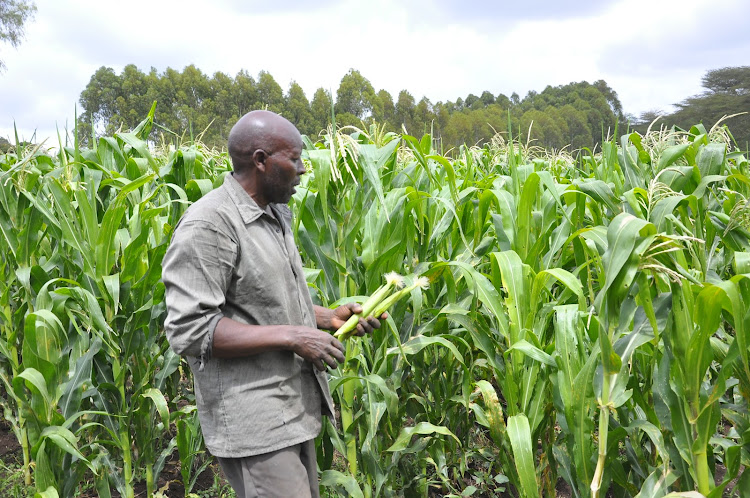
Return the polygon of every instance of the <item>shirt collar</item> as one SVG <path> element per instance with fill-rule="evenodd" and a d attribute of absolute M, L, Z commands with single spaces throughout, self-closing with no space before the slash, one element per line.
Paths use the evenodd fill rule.
<path fill-rule="evenodd" d="M 223 187 L 227 190 L 230 197 L 238 209 L 242 219 L 245 224 L 249 224 L 259 218 L 264 212 L 244 189 L 234 177 L 231 172 L 225 176 Z"/>

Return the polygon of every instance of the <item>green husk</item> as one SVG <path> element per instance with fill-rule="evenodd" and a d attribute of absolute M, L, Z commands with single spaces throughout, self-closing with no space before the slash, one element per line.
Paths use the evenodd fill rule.
<path fill-rule="evenodd" d="M 373 310 L 373 315 L 380 316 L 390 308 L 397 302 L 411 293 L 415 288 L 425 288 L 430 284 L 426 278 L 416 278 L 413 284 L 406 287 L 392 294 L 387 298 L 381 301 Z"/>
<path fill-rule="evenodd" d="M 340 339 L 345 339 L 351 336 L 356 328 L 360 318 L 372 315 L 376 306 L 384 300 L 392 290 L 394 286 L 399 287 L 404 284 L 401 276 L 395 273 L 390 273 L 386 274 L 386 283 L 377 289 L 362 305 L 363 311 L 358 314 L 353 314 L 333 335 Z M 382 312 L 376 315 L 378 316 L 383 313 Z"/>
<path fill-rule="evenodd" d="M 346 339 L 352 335 L 360 316 L 374 316 L 379 317 L 389 309 L 397 302 L 408 295 L 416 288 L 426 288 L 429 284 L 429 279 L 422 277 L 416 278 L 412 284 L 387 296 L 387 292 L 390 291 L 390 287 L 385 291 L 382 290 L 384 286 L 380 288 L 376 291 L 377 299 L 373 299 L 375 294 L 368 299 L 367 303 L 367 309 L 363 304 L 363 313 L 360 315 L 353 315 L 334 335 L 340 339 Z M 354 323 L 347 330 L 346 328 L 351 322 Z M 376 303 L 370 307 L 370 301 Z"/>

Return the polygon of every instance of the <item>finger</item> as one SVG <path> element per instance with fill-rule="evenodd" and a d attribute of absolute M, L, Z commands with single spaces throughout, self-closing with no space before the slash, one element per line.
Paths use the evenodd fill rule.
<path fill-rule="evenodd" d="M 358 303 L 350 303 L 349 302 L 348 307 L 352 314 L 357 314 L 362 312 L 363 310 L 362 306 Z"/>
<path fill-rule="evenodd" d="M 332 369 L 334 369 L 338 366 L 338 362 L 330 355 L 326 355 L 322 357 L 324 358 L 323 359 L 328 366 Z"/>
<path fill-rule="evenodd" d="M 320 371 L 324 371 L 328 369 L 326 367 L 320 359 L 317 359 L 313 361 L 313 363 L 316 369 Z"/>
<path fill-rule="evenodd" d="M 371 334 L 375 329 L 380 328 L 380 322 L 376 319 L 371 316 L 366 319 L 361 318 L 358 325 L 358 330 L 360 330 L 364 333 Z"/>
<path fill-rule="evenodd" d="M 366 321 L 365 323 L 363 319 L 360 319 L 356 327 L 356 330 L 355 335 L 360 337 L 365 335 L 367 331 L 366 328 Z"/>
<path fill-rule="evenodd" d="M 331 345 L 333 346 L 341 352 L 345 352 L 345 348 L 343 344 L 337 339 L 333 337 L 331 337 Z"/>
<path fill-rule="evenodd" d="M 345 357 L 343 353 L 337 349 L 333 349 L 328 357 L 331 358 L 331 362 L 329 362 L 332 368 L 336 368 L 338 365 L 338 363 L 345 363 Z"/>

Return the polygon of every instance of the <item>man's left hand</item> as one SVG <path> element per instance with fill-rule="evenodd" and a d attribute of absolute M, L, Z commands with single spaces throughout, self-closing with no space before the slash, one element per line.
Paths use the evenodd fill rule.
<path fill-rule="evenodd" d="M 334 331 L 341 327 L 353 314 L 357 314 L 363 311 L 362 306 L 358 303 L 347 303 L 332 310 L 324 308 L 316 308 L 316 318 L 318 318 L 318 326 L 321 328 Z M 372 333 L 374 329 L 378 329 L 381 325 L 380 321 L 387 318 L 387 313 L 383 313 L 379 318 L 369 316 L 365 318 L 361 317 L 357 325 L 355 335 L 360 336 L 367 334 Z M 321 315 L 329 315 L 327 316 L 319 316 Z"/>

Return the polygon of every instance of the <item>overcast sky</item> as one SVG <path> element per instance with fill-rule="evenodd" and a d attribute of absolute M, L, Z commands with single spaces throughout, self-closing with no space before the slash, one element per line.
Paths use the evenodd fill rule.
<path fill-rule="evenodd" d="M 0 76 L 0 136 L 12 137 L 14 122 L 22 138 L 29 139 L 37 129 L 37 139 L 56 135 L 56 128 L 71 127 L 79 96 L 98 67 L 109 66 L 118 73 L 130 62 L 146 73 L 152 66 L 162 73 L 168 66 L 180 70 L 192 63 L 209 75 L 219 70 L 233 77 L 242 68 L 255 77 L 262 70 L 268 71 L 286 92 L 292 79 L 301 85 L 309 99 L 319 86 L 335 92 L 342 77 L 354 67 L 378 89 L 386 89 L 396 98 L 400 90 L 407 89 L 417 100 L 426 95 L 433 103 L 485 92 L 526 95 L 528 91 L 580 81 L 604 80 L 617 92 L 626 112 L 635 115 L 648 110 L 670 111 L 673 104 L 702 91 L 701 78 L 707 70 L 729 66 L 750 65 L 750 0 L 318 0 L 314 2 L 299 0 L 181 0 L 35 0 L 39 11 L 26 28 L 26 40 L 17 48 L 0 44 L 0 56 L 8 68 Z"/>

